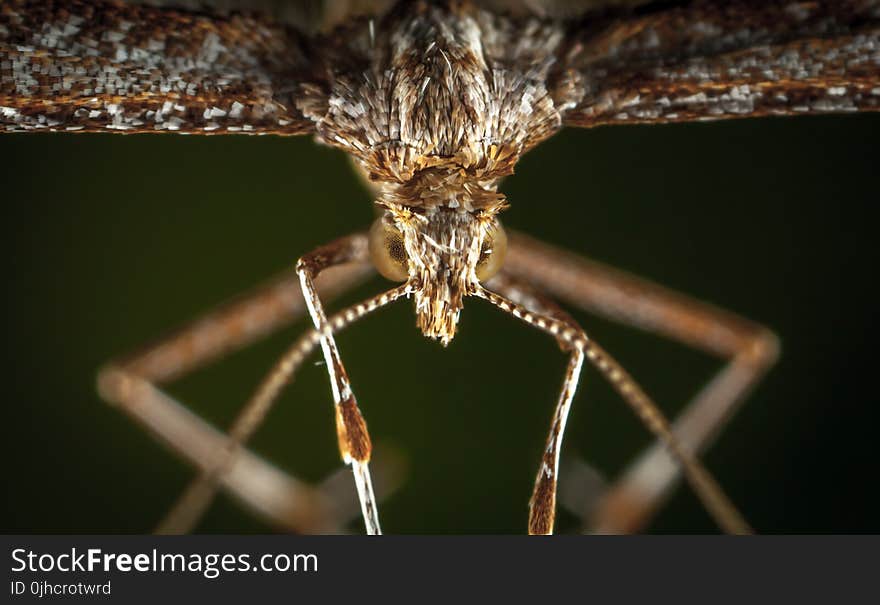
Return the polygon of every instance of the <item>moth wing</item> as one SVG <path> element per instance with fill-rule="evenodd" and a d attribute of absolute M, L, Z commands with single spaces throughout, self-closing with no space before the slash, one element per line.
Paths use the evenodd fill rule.
<path fill-rule="evenodd" d="M 256 14 L 231 12 L 211 13 L 105 1 L 67 0 L 10 0 L 0 5 L 0 131 L 174 132 L 195 134 L 240 133 L 292 135 L 312 132 L 313 128 L 296 107 L 298 93 L 308 81 L 307 37 L 295 28 Z"/>
<path fill-rule="evenodd" d="M 793 3 L 730 0 L 679 4 L 657 4 L 593 13 L 572 22 L 555 84 L 557 97 L 564 110 L 564 122 L 572 126 L 589 127 L 607 124 L 694 121 L 770 115 L 797 115 L 813 113 L 876 111 L 880 106 L 880 0 L 821 0 Z"/>

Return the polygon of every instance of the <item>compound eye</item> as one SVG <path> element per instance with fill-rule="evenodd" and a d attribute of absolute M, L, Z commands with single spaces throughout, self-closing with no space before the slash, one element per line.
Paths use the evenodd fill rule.
<path fill-rule="evenodd" d="M 482 246 L 481 255 L 476 267 L 476 276 L 481 281 L 486 281 L 498 273 L 502 266 L 506 255 L 508 242 L 506 233 L 500 222 L 495 220 L 492 226 L 487 234 Z"/>
<path fill-rule="evenodd" d="M 378 218 L 371 227 L 369 234 L 369 251 L 372 262 L 381 275 L 392 281 L 406 281 L 409 275 L 408 270 L 408 259 L 402 234 L 390 223 L 386 222 L 383 218 Z"/>

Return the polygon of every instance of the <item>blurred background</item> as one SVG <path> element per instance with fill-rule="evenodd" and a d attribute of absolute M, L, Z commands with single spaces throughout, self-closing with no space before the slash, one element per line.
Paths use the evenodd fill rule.
<path fill-rule="evenodd" d="M 766 533 L 878 532 L 877 428 L 876 220 L 879 117 L 867 115 L 565 131 L 527 156 L 502 188 L 511 201 L 505 224 L 730 309 L 773 328 L 782 340 L 782 359 L 704 459 L 757 530 Z M 2 407 L 5 532 L 117 533 L 150 531 L 192 475 L 192 470 L 122 414 L 99 401 L 93 383 L 98 366 L 283 269 L 312 247 L 368 225 L 373 215 L 370 198 L 341 154 L 304 138 L 274 138 L 33 134 L 0 136 L 5 350 Z M 403 533 L 523 533 L 527 502 L 566 361 L 552 340 L 476 300 L 464 307 L 459 335 L 447 350 L 421 337 L 409 302 L 398 304 L 347 330 L 338 341 L 374 439 L 396 449 L 408 465 L 406 483 L 381 506 L 384 530 Z M 302 479 L 318 481 L 339 468 L 330 395 L 324 367 L 309 362 L 253 441 L 256 451 Z M 585 329 L 619 359 L 671 415 L 720 367 L 719 361 L 648 335 L 575 312 Z M 649 442 L 647 432 L 593 371 L 587 369 L 570 418 L 563 459 L 583 459 L 611 478 Z M 172 385 L 169 389 L 209 421 L 225 427 L 277 356 L 307 323 L 299 324 Z M 650 528 L 654 532 L 715 532 L 714 526 L 689 490 L 681 487 Z M 271 529 L 223 495 L 198 529 L 203 532 L 265 532 Z M 387 287 L 378 277 L 333 307 Z M 577 520 L 563 513 L 559 530 L 574 531 Z"/>

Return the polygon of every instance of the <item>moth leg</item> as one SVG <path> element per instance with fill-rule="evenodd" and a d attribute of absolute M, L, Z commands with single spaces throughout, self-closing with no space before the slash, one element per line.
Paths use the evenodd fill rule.
<path fill-rule="evenodd" d="M 318 333 L 330 381 L 335 406 L 337 434 L 341 457 L 345 463 L 351 465 L 360 502 L 367 533 L 373 535 L 381 533 L 375 496 L 369 469 L 369 463 L 372 447 L 366 424 L 359 409 L 333 335 L 332 327 L 326 316 L 313 280 L 326 268 L 348 262 L 354 258 L 363 258 L 368 254 L 366 236 L 361 235 L 337 240 L 302 257 L 296 267 L 302 289 L 315 329 Z"/>
<path fill-rule="evenodd" d="M 722 358 L 727 362 L 689 403 L 673 425 L 673 434 L 688 452 L 696 454 L 708 447 L 739 408 L 749 391 L 756 386 L 779 357 L 779 339 L 767 328 L 719 308 L 664 288 L 649 281 L 564 251 L 520 234 L 512 234 L 505 270 L 533 284 L 574 307 L 641 329 L 655 333 Z M 670 494 L 682 475 L 679 468 L 659 441 L 637 458 L 602 498 L 591 514 L 587 525 L 593 531 L 604 533 L 630 533 L 644 527 Z"/>
<path fill-rule="evenodd" d="M 311 329 L 301 336 L 282 356 L 273 366 L 231 425 L 227 438 L 225 455 L 219 456 L 192 481 L 157 528 L 156 533 L 167 534 L 178 534 L 190 532 L 212 502 L 223 474 L 228 471 L 236 453 L 260 426 L 284 387 L 292 381 L 296 371 L 321 342 L 317 330 Z M 370 298 L 341 311 L 329 318 L 328 322 L 334 332 L 338 332 L 373 311 L 408 293 L 408 286 L 402 286 Z"/>
<path fill-rule="evenodd" d="M 223 449 L 206 464 L 200 465 L 201 471 L 190 483 L 155 529 L 156 534 L 183 534 L 191 532 L 213 501 L 223 475 L 229 472 L 241 447 L 253 434 L 262 423 L 282 388 L 292 380 L 294 374 L 318 343 L 317 332 L 310 330 L 294 343 L 275 365 L 250 399 L 239 413 L 228 430 Z"/>
<path fill-rule="evenodd" d="M 277 275 L 248 293 L 223 304 L 202 316 L 174 330 L 157 341 L 110 363 L 157 384 L 168 383 L 211 363 L 224 356 L 247 346 L 294 322 L 305 314 L 307 309 L 295 271 L 289 270 Z M 317 288 L 323 297 L 331 299 L 356 286 L 375 272 L 364 257 L 346 265 L 340 265 L 327 270 L 317 281 Z"/>
<path fill-rule="evenodd" d="M 548 445 L 536 482 L 530 513 L 530 533 L 548 533 L 552 532 L 558 467 L 559 448 L 567 414 L 577 381 L 577 375 L 585 358 L 593 364 L 651 432 L 659 439 L 682 468 L 691 486 L 708 511 L 725 532 L 739 534 L 750 533 L 751 529 L 711 475 L 694 456 L 683 448 L 671 431 L 671 427 L 659 408 L 617 361 L 594 341 L 556 304 L 526 284 L 502 273 L 490 282 L 491 287 L 499 291 L 502 295 L 484 290 L 477 294 L 527 323 L 555 337 L 562 348 L 573 353 L 563 390 L 548 440 Z M 551 444 L 556 463 L 549 467 Z"/>
<path fill-rule="evenodd" d="M 288 270 L 244 297 L 226 304 L 183 327 L 137 353 L 108 363 L 98 373 L 98 390 L 103 399 L 119 407 L 177 453 L 201 469 L 209 468 L 225 453 L 227 439 L 222 433 L 196 416 L 160 389 L 159 385 L 181 376 L 223 355 L 243 347 L 303 315 L 306 309 L 295 275 Z M 230 463 L 230 470 L 221 480 L 221 485 L 246 505 L 284 528 L 300 532 L 323 531 L 335 523 L 328 517 L 326 500 L 313 489 L 290 477 L 262 459 L 246 451 L 240 451 Z M 321 293 L 333 297 L 373 273 L 367 264 L 353 264 L 327 273 L 319 282 Z"/>
<path fill-rule="evenodd" d="M 514 282 L 502 275 L 498 275 L 488 283 L 492 290 L 478 290 L 476 295 L 529 324 L 555 337 L 562 350 L 569 353 L 569 361 L 558 401 L 553 414 L 551 425 L 529 506 L 529 516 L 528 529 L 530 535 L 541 535 L 552 534 L 555 520 L 557 485 L 560 453 L 564 431 L 573 398 L 576 391 L 585 353 L 586 335 L 577 323 L 559 308 L 541 304 L 532 297 L 526 297 Z"/>
<path fill-rule="evenodd" d="M 203 469 L 210 469 L 216 461 L 228 455 L 227 437 L 145 379 L 114 367 L 108 367 L 100 372 L 99 383 L 100 394 L 110 403 L 117 404 L 161 441 L 197 467 Z M 221 485 L 238 500 L 275 524 L 293 532 L 318 533 L 331 531 L 338 525 L 332 515 L 333 505 L 318 490 L 291 476 L 247 450 L 240 450 L 229 460 L 228 471 L 222 476 Z"/>

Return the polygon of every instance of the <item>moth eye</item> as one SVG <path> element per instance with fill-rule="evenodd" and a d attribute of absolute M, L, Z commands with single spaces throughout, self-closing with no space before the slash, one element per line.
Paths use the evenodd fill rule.
<path fill-rule="evenodd" d="M 485 281 L 496 275 L 503 265 L 506 255 L 508 242 L 506 233 L 499 221 L 496 220 L 489 232 L 484 240 L 480 258 L 476 267 L 476 276 L 481 281 Z"/>
<path fill-rule="evenodd" d="M 371 227 L 369 234 L 369 251 L 372 262 L 381 275 L 392 281 L 406 281 L 409 275 L 408 268 L 408 259 L 402 234 L 391 224 L 386 222 L 383 218 L 378 218 Z"/>

